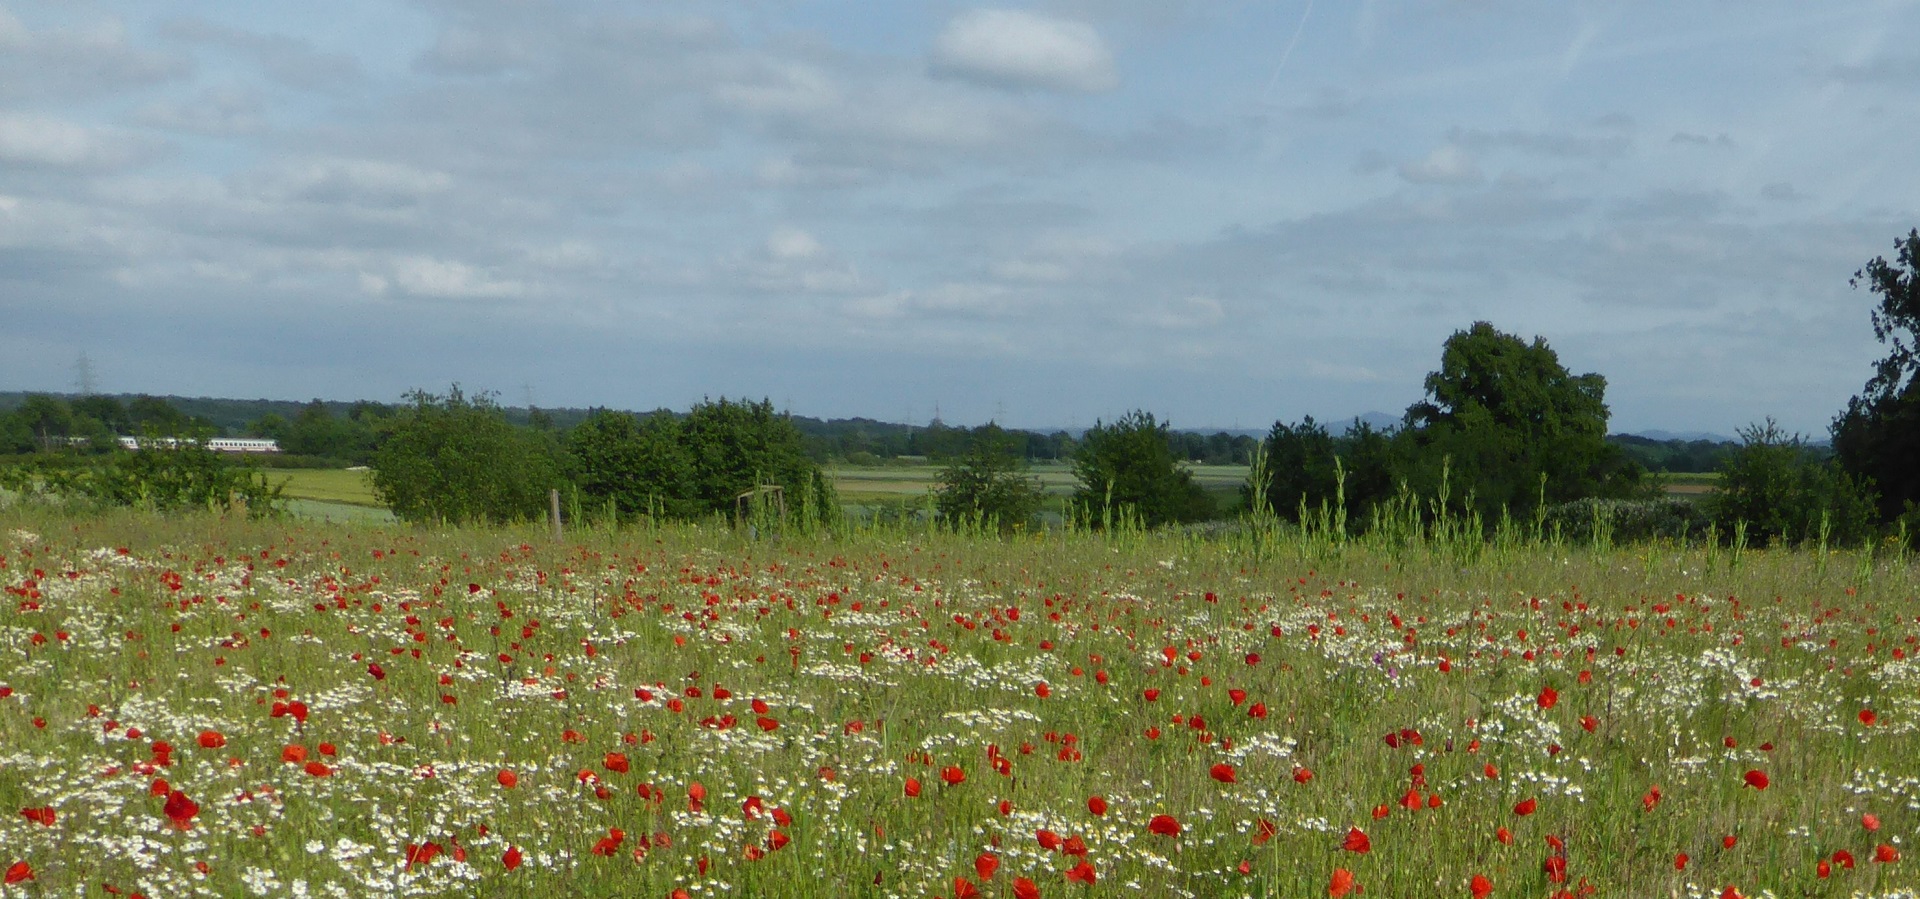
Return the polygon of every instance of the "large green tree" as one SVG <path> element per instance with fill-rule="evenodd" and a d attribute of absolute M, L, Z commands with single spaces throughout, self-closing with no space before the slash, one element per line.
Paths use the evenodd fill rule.
<path fill-rule="evenodd" d="M 467 397 L 456 383 L 444 397 L 417 390 L 407 396 L 410 403 L 391 421 L 389 434 L 373 455 L 373 486 L 376 494 L 400 519 L 413 522 L 444 521 L 454 523 L 515 521 L 536 517 L 545 509 L 548 491 L 561 483 L 555 448 L 536 433 L 511 425 L 489 395 Z"/>
<path fill-rule="evenodd" d="M 751 402 L 722 399 L 696 404 L 680 423 L 681 440 L 690 460 L 690 497 L 699 510 L 732 513 L 741 494 L 765 486 L 781 486 L 789 510 L 797 512 L 802 504 L 811 507 L 815 515 L 826 519 L 838 513 L 830 481 L 807 454 L 802 434 L 789 418 L 776 412 L 770 401 Z"/>
<path fill-rule="evenodd" d="M 1389 435 L 1358 420 L 1347 433 L 1336 438 L 1308 415 L 1297 426 L 1277 421 L 1262 445 L 1266 478 L 1265 497 L 1266 507 L 1285 519 L 1299 521 L 1303 505 L 1309 514 L 1344 503 L 1347 527 L 1356 530 L 1367 526 L 1374 508 L 1391 497 L 1396 487 L 1392 442 Z"/>
<path fill-rule="evenodd" d="M 1448 489 L 1456 501 L 1472 495 L 1476 509 L 1491 520 L 1503 510 L 1529 511 L 1543 498 L 1549 505 L 1589 496 L 1627 496 L 1639 489 L 1641 470 L 1605 440 L 1609 413 L 1605 401 L 1605 378 L 1595 373 L 1571 375 L 1542 337 L 1528 343 L 1482 321 L 1446 340 L 1440 368 L 1425 378 L 1426 398 L 1407 409 L 1405 439 L 1410 442 L 1414 486 L 1428 496 L 1439 488 L 1443 467 L 1448 469 Z"/>
<path fill-rule="evenodd" d="M 1024 443 L 995 424 L 990 423 L 970 431 L 967 451 L 947 460 L 940 473 L 936 495 L 937 508 L 943 519 L 952 526 L 971 521 L 994 524 L 1002 530 L 1013 530 L 1028 525 L 1038 511 L 1043 495 L 1040 485 L 1028 472 L 1020 450 Z"/>
<path fill-rule="evenodd" d="M 1185 469 L 1173 448 L 1169 426 L 1145 411 L 1133 411 L 1110 424 L 1096 423 L 1082 438 L 1071 463 L 1079 486 L 1074 496 L 1075 505 L 1090 522 L 1097 525 L 1131 516 L 1148 526 L 1207 519 L 1214 511 L 1212 500 Z"/>
<path fill-rule="evenodd" d="M 658 513 L 670 517 L 690 517 L 698 510 L 692 495 L 692 459 L 684 443 L 684 431 L 672 414 L 661 410 L 643 419 L 627 412 L 597 409 L 568 433 L 566 444 L 570 477 L 584 496 L 599 504 L 611 502 L 617 515 L 625 518 Z"/>
<path fill-rule="evenodd" d="M 1891 349 L 1876 365 L 1873 376 L 1832 425 L 1833 450 L 1841 465 L 1856 478 L 1871 479 L 1879 494 L 1878 514 L 1890 520 L 1907 511 L 1920 517 L 1914 506 L 1920 503 L 1920 230 L 1913 230 L 1897 243 L 1894 263 L 1878 256 L 1852 277 L 1854 287 L 1864 285 L 1881 298 L 1871 317 L 1876 338 Z"/>

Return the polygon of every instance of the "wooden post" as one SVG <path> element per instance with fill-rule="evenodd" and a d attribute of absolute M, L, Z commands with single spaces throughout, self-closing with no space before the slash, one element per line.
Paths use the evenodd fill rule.
<path fill-rule="evenodd" d="M 562 542 L 563 536 L 561 517 L 560 494 L 557 489 L 550 489 L 550 519 L 552 524 L 553 538 L 556 543 Z"/>

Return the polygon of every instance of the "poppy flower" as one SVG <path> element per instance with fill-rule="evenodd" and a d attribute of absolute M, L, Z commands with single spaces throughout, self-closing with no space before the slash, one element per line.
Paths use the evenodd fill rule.
<path fill-rule="evenodd" d="M 1763 772 L 1756 769 L 1747 771 L 1744 776 L 1744 781 L 1746 785 L 1757 790 L 1764 790 L 1768 788 L 1770 781 L 1767 775 Z"/>
<path fill-rule="evenodd" d="M 1102 797 L 1096 795 L 1089 798 L 1087 804 L 1088 809 L 1090 813 L 1096 816 L 1104 816 L 1109 807 L 1107 801 Z"/>
<path fill-rule="evenodd" d="M 1254 845 L 1262 845 L 1271 840 L 1277 833 L 1277 825 L 1271 820 L 1262 818 L 1257 821 L 1253 841 Z"/>
<path fill-rule="evenodd" d="M 1898 850 L 1890 844 L 1882 843 L 1877 846 L 1874 852 L 1874 861 L 1882 863 L 1889 863 L 1897 861 L 1900 857 Z"/>
<path fill-rule="evenodd" d="M 964 877 L 955 877 L 953 884 L 953 893 L 954 899 L 978 899 L 980 893 L 976 885 Z"/>
<path fill-rule="evenodd" d="M 1816 867 L 1816 874 L 1818 878 L 1825 879 L 1831 877 L 1831 864 L 1827 860 L 1823 859 L 1817 862 Z"/>
<path fill-rule="evenodd" d="M 904 787 L 904 795 L 910 798 L 916 798 L 920 796 L 922 791 L 922 787 L 921 782 L 916 778 L 910 777 L 906 779 Z"/>
<path fill-rule="evenodd" d="M 289 745 L 284 747 L 281 756 L 283 762 L 289 764 L 303 764 L 307 757 L 307 751 L 305 747 L 300 745 Z"/>
<path fill-rule="evenodd" d="M 502 863 L 506 870 L 512 871 L 518 868 L 523 862 L 524 858 L 521 850 L 517 847 L 509 847 L 502 856 Z"/>
<path fill-rule="evenodd" d="M 1355 889 L 1355 877 L 1348 869 L 1340 868 L 1332 872 L 1327 891 L 1328 895 L 1334 899 L 1339 899 L 1346 896 Z"/>
<path fill-rule="evenodd" d="M 945 766 L 941 772 L 941 777 L 944 783 L 950 786 L 956 786 L 965 781 L 965 775 L 963 769 L 958 766 Z"/>
<path fill-rule="evenodd" d="M 1076 882 L 1091 885 L 1096 884 L 1097 876 L 1095 870 L 1089 862 L 1082 860 L 1079 864 L 1065 872 L 1065 876 L 1068 882 Z"/>
<path fill-rule="evenodd" d="M 1000 863 L 998 857 L 991 853 L 981 853 L 974 861 L 975 871 L 981 880 L 991 880 Z"/>
<path fill-rule="evenodd" d="M 1862 725 L 1871 727 L 1877 723 L 1877 713 L 1871 709 L 1861 709 L 1858 714 L 1858 719 Z"/>
<path fill-rule="evenodd" d="M 1210 768 L 1210 777 L 1218 782 L 1230 784 L 1237 783 L 1236 771 L 1231 764 L 1223 763 L 1217 763 Z"/>
<path fill-rule="evenodd" d="M 1674 859 L 1674 866 L 1675 870 L 1684 870 L 1689 862 L 1690 858 L 1686 853 L 1678 853 Z"/>
<path fill-rule="evenodd" d="M 1864 829 L 1870 832 L 1877 831 L 1881 828 L 1881 823 L 1876 815 L 1870 813 L 1866 813 L 1861 816 L 1861 822 Z"/>
<path fill-rule="evenodd" d="M 1013 894 L 1016 899 L 1040 899 L 1040 892 L 1038 886 L 1032 881 L 1023 877 L 1015 879 L 1013 885 Z"/>
<path fill-rule="evenodd" d="M 496 777 L 497 782 L 502 788 L 511 789 L 517 786 L 518 780 L 517 774 L 510 770 L 503 768 L 497 772 Z"/>
<path fill-rule="evenodd" d="M 304 772 L 310 776 L 319 777 L 326 777 L 330 776 L 335 772 L 329 766 L 322 762 L 316 760 L 308 762 L 304 767 Z"/>
<path fill-rule="evenodd" d="M 1485 899 L 1492 891 L 1492 882 L 1482 874 L 1475 874 L 1471 879 L 1469 887 L 1472 899 Z"/>
<path fill-rule="evenodd" d="M 1296 767 L 1292 773 L 1293 780 L 1297 783 L 1304 784 L 1311 780 L 1314 775 L 1312 771 L 1305 767 Z"/>
<path fill-rule="evenodd" d="M 1537 800 L 1531 797 L 1516 804 L 1513 809 L 1514 813 L 1518 816 L 1527 816 L 1533 814 L 1537 809 Z"/>
<path fill-rule="evenodd" d="M 1513 841 L 1513 837 L 1511 833 L 1505 826 L 1498 828 L 1495 835 L 1496 840 L 1505 845 L 1511 845 Z"/>
<path fill-rule="evenodd" d="M 604 768 L 610 772 L 623 774 L 630 772 L 630 762 L 626 754 L 615 752 L 605 753 L 603 761 Z"/>
<path fill-rule="evenodd" d="M 1832 856 L 1832 861 L 1846 869 L 1850 870 L 1854 868 L 1856 862 L 1855 858 L 1851 852 L 1845 849 L 1835 850 Z"/>
<path fill-rule="evenodd" d="M 1542 870 L 1551 882 L 1556 884 L 1565 882 L 1566 878 L 1567 859 L 1559 855 L 1551 855 L 1543 861 Z"/>
<path fill-rule="evenodd" d="M 617 852 L 625 837 L 625 832 L 618 828 L 609 828 L 607 836 L 600 839 L 592 848 L 592 854 L 600 856 L 612 856 Z"/>
<path fill-rule="evenodd" d="M 429 865 L 433 860 L 444 852 L 444 848 L 440 843 L 430 841 L 424 844 L 407 844 L 404 858 L 405 866 L 409 870 L 417 865 Z"/>
<path fill-rule="evenodd" d="M 163 811 L 176 828 L 183 830 L 190 828 L 192 820 L 201 808 L 182 791 L 172 790 L 168 794 Z"/>
<path fill-rule="evenodd" d="M 198 733 L 198 744 L 203 748 L 210 749 L 224 747 L 227 742 L 225 737 L 218 731 L 209 730 Z"/>
<path fill-rule="evenodd" d="M 1178 836 L 1181 831 L 1181 826 L 1175 818 L 1166 814 L 1160 814 L 1152 817 L 1149 822 L 1148 828 L 1151 833 L 1171 837 Z"/>
<path fill-rule="evenodd" d="M 58 813 L 50 806 L 34 808 L 22 808 L 19 814 L 28 820 L 46 827 L 54 827 Z"/>
<path fill-rule="evenodd" d="M 4 877 L 4 883 L 9 885 L 35 879 L 35 875 L 31 866 L 26 861 L 17 861 L 6 870 Z"/>
<path fill-rule="evenodd" d="M 1544 687 L 1536 698 L 1536 703 L 1541 710 L 1549 710 L 1557 704 L 1559 697 L 1558 691 L 1549 685 Z"/>
<path fill-rule="evenodd" d="M 1342 850 L 1357 853 L 1368 853 L 1371 849 L 1371 842 L 1367 834 L 1357 828 L 1350 828 L 1342 844 Z"/>
<path fill-rule="evenodd" d="M 1246 691 L 1238 688 L 1229 688 L 1228 693 L 1232 705 L 1237 706 L 1245 702 L 1248 695 Z"/>
<path fill-rule="evenodd" d="M 1064 845 L 1063 839 L 1056 833 L 1050 830 L 1042 829 L 1036 832 L 1036 839 L 1043 849 L 1051 851 L 1059 851 Z"/>

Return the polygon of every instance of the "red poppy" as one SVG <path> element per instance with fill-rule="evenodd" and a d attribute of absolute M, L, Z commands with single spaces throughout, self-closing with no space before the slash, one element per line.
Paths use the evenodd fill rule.
<path fill-rule="evenodd" d="M 1333 870 L 1327 891 L 1328 895 L 1334 899 L 1339 899 L 1346 896 L 1355 889 L 1355 878 L 1349 870 L 1341 868 Z"/>
<path fill-rule="evenodd" d="M 35 875 L 31 866 L 26 861 L 19 861 L 12 864 L 6 871 L 4 877 L 4 883 L 9 885 L 35 879 Z"/>
<path fill-rule="evenodd" d="M 1370 837 L 1358 828 L 1350 828 L 1342 844 L 1344 850 L 1357 853 L 1370 853 L 1371 846 Z"/>
<path fill-rule="evenodd" d="M 1510 845 L 1513 841 L 1513 837 L 1511 833 L 1505 826 L 1498 828 L 1495 835 L 1497 841 L 1506 845 Z"/>
<path fill-rule="evenodd" d="M 506 870 L 512 871 L 518 868 L 523 862 L 523 854 L 519 848 L 510 846 L 503 855 L 502 862 Z"/>
<path fill-rule="evenodd" d="M 1277 825 L 1270 820 L 1262 818 L 1257 820 L 1253 840 L 1254 845 L 1262 845 L 1271 840 L 1277 833 Z"/>
<path fill-rule="evenodd" d="M 1690 858 L 1686 853 L 1678 853 L 1674 859 L 1674 866 L 1675 870 L 1684 870 L 1689 862 Z"/>
<path fill-rule="evenodd" d="M 1536 698 L 1536 702 L 1539 708 L 1543 710 L 1548 710 L 1554 707 L 1558 700 L 1559 696 L 1558 691 L 1549 685 L 1544 687 Z"/>
<path fill-rule="evenodd" d="M 168 794 L 163 810 L 175 827 L 182 830 L 190 828 L 192 820 L 198 813 L 200 807 L 182 791 L 172 790 Z"/>
<path fill-rule="evenodd" d="M 980 893 L 976 885 L 964 877 L 955 877 L 954 882 L 953 895 L 955 899 L 978 899 Z"/>
<path fill-rule="evenodd" d="M 1040 899 L 1040 890 L 1034 882 L 1024 877 L 1015 878 L 1013 885 L 1013 894 L 1016 899 Z"/>
<path fill-rule="evenodd" d="M 309 762 L 304 766 L 304 770 L 308 775 L 316 777 L 326 777 L 330 776 L 334 773 L 333 769 L 318 760 Z"/>
<path fill-rule="evenodd" d="M 1156 688 L 1147 688 L 1143 690 L 1143 697 L 1148 701 L 1156 701 L 1162 691 Z"/>
<path fill-rule="evenodd" d="M 518 780 L 517 775 L 513 771 L 503 768 L 497 772 L 496 779 L 499 785 L 504 788 L 511 789 L 517 786 Z"/>
<path fill-rule="evenodd" d="M 981 880 L 990 880 L 999 866 L 999 860 L 997 856 L 991 853 L 981 853 L 974 861 L 976 873 Z"/>
<path fill-rule="evenodd" d="M 1823 859 L 1817 862 L 1816 867 L 1816 874 L 1818 878 L 1825 879 L 1831 877 L 1831 864 L 1827 860 Z"/>
<path fill-rule="evenodd" d="M 779 727 L 779 723 L 776 719 L 762 715 L 756 718 L 756 725 L 765 732 L 771 732 L 775 730 Z"/>
<path fill-rule="evenodd" d="M 203 748 L 219 748 L 226 745 L 226 737 L 217 731 L 208 730 L 200 732 L 198 736 L 198 744 Z"/>
<path fill-rule="evenodd" d="M 1043 681 L 1035 685 L 1035 694 L 1040 698 L 1044 699 L 1050 696 L 1051 690 L 1049 685 Z"/>
<path fill-rule="evenodd" d="M 1834 851 L 1832 857 L 1832 861 L 1840 865 L 1844 868 L 1851 870 L 1855 867 L 1855 858 L 1851 852 L 1844 849 Z"/>
<path fill-rule="evenodd" d="M 444 852 L 444 847 L 436 842 L 428 842 L 421 845 L 407 844 L 404 858 L 405 866 L 409 870 L 417 865 L 429 865 L 433 860 Z"/>
<path fill-rule="evenodd" d="M 1585 715 L 1580 718 L 1580 724 L 1583 729 L 1590 733 L 1596 730 L 1598 722 L 1596 718 L 1590 715 Z"/>
<path fill-rule="evenodd" d="M 1555 884 L 1564 883 L 1567 876 L 1566 872 L 1567 864 L 1566 858 L 1557 854 L 1550 856 L 1543 861 L 1542 869 L 1550 881 Z"/>
<path fill-rule="evenodd" d="M 1537 801 L 1533 798 L 1529 798 L 1516 804 L 1513 809 L 1514 813 L 1519 816 L 1527 816 L 1533 814 L 1537 808 Z"/>
<path fill-rule="evenodd" d="M 58 813 L 50 806 L 34 808 L 22 808 L 19 814 L 28 820 L 46 827 L 54 827 Z"/>
<path fill-rule="evenodd" d="M 1107 801 L 1103 798 L 1097 795 L 1089 798 L 1087 804 L 1090 813 L 1096 816 L 1104 816 L 1109 807 Z"/>
<path fill-rule="evenodd" d="M 1873 726 L 1877 721 L 1877 715 L 1875 711 L 1871 709 L 1861 709 L 1858 714 L 1858 719 L 1863 726 Z"/>
<path fill-rule="evenodd" d="M 1154 815 L 1150 820 L 1148 828 L 1151 833 L 1166 836 L 1178 836 L 1181 831 L 1181 826 L 1175 818 L 1166 814 Z"/>
<path fill-rule="evenodd" d="M 1874 856 L 1875 862 L 1888 863 L 1897 861 L 1900 857 L 1898 850 L 1890 844 L 1882 843 L 1875 848 Z"/>
<path fill-rule="evenodd" d="M 963 769 L 958 766 L 945 766 L 941 772 L 941 778 L 948 786 L 955 786 L 965 781 L 965 775 Z"/>
<path fill-rule="evenodd" d="M 1051 851 L 1059 851 L 1064 845 L 1063 839 L 1056 833 L 1050 830 L 1042 829 L 1035 832 L 1037 840 L 1042 848 Z"/>
<path fill-rule="evenodd" d="M 607 836 L 600 839 L 592 848 L 592 854 L 600 856 L 611 856 L 617 853 L 619 847 L 624 840 L 625 832 L 618 828 L 609 828 Z"/>
<path fill-rule="evenodd" d="M 1314 776 L 1312 771 L 1305 767 L 1297 767 L 1292 771 L 1292 776 L 1296 783 L 1303 784 L 1307 783 Z"/>
<path fill-rule="evenodd" d="M 1861 816 L 1861 822 L 1864 829 L 1870 832 L 1877 831 L 1881 828 L 1881 823 L 1876 815 L 1870 813 L 1866 813 Z"/>
<path fill-rule="evenodd" d="M 1218 782 L 1232 784 L 1237 782 L 1236 771 L 1231 764 L 1223 763 L 1217 763 L 1210 768 L 1210 777 Z"/>
<path fill-rule="evenodd" d="M 1473 899 L 1485 899 L 1492 891 L 1492 882 L 1482 874 L 1475 874 L 1472 878 L 1470 884 L 1470 894 Z"/>
<path fill-rule="evenodd" d="M 602 765 L 610 772 L 623 774 L 630 772 L 630 762 L 627 756 L 622 753 L 614 752 L 605 753 Z"/>
<path fill-rule="evenodd" d="M 922 790 L 921 782 L 916 778 L 910 777 L 905 780 L 904 791 L 906 797 L 913 798 L 920 797 Z"/>
<path fill-rule="evenodd" d="M 1744 776 L 1744 781 L 1746 785 L 1757 790 L 1764 790 L 1768 788 L 1770 781 L 1767 775 L 1763 772 L 1756 769 L 1747 771 Z"/>
<path fill-rule="evenodd" d="M 1232 705 L 1238 706 L 1246 700 L 1248 694 L 1245 690 L 1234 688 L 1229 688 L 1228 693 Z"/>
<path fill-rule="evenodd" d="M 1089 862 L 1082 860 L 1079 864 L 1065 872 L 1065 876 L 1068 882 L 1076 882 L 1091 885 L 1096 884 L 1097 876 L 1095 870 Z"/>

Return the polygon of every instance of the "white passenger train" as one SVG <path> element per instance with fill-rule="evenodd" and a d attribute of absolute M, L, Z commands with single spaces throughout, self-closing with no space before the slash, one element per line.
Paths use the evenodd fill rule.
<path fill-rule="evenodd" d="M 200 442 L 208 449 L 216 452 L 249 454 L 254 453 L 281 453 L 277 440 L 250 438 L 210 438 Z M 161 448 L 172 448 L 181 445 L 181 439 L 167 437 L 153 438 L 140 438 L 129 436 L 120 436 L 117 441 L 124 449 L 135 450 L 145 446 Z"/>

